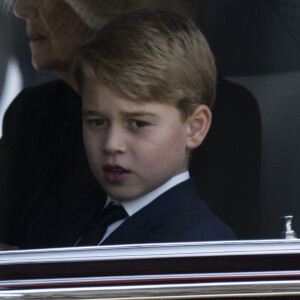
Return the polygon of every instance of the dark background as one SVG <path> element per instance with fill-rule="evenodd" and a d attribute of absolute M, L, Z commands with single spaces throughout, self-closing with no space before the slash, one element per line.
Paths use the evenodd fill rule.
<path fill-rule="evenodd" d="M 204 0 L 199 2 L 198 9 L 198 24 L 205 34 L 209 41 L 216 58 L 219 74 L 245 86 L 254 96 L 258 103 L 261 115 L 262 125 L 262 140 L 260 202 L 260 238 L 278 238 L 282 229 L 281 216 L 290 214 L 294 215 L 294 228 L 300 235 L 300 120 L 299 116 L 300 108 L 300 1 L 294 0 Z"/>

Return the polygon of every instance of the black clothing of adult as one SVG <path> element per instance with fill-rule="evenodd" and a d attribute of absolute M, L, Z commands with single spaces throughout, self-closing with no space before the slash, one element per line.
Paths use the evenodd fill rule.
<path fill-rule="evenodd" d="M 0 242 L 19 246 L 28 228 L 35 219 L 44 211 L 60 209 L 73 205 L 86 205 L 90 201 L 97 201 L 98 194 L 103 192 L 91 173 L 88 164 L 85 153 L 82 136 L 81 111 L 81 99 L 76 92 L 61 80 L 58 80 L 41 85 L 25 89 L 17 96 L 6 112 L 3 125 L 3 133 L 0 143 L 0 163 L 1 167 L 0 182 Z"/>

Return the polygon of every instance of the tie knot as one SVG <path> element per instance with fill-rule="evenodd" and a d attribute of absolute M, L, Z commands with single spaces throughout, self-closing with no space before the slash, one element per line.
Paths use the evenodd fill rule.
<path fill-rule="evenodd" d="M 102 226 L 107 227 L 113 223 L 117 221 L 125 218 L 129 216 L 122 205 L 117 205 L 112 202 L 110 202 L 103 210 L 98 217 L 98 222 L 95 222 Z"/>
<path fill-rule="evenodd" d="M 86 233 L 80 238 L 76 244 L 76 246 L 83 246 L 98 245 L 102 239 L 106 232 L 108 226 L 119 220 L 126 218 L 128 215 L 122 205 L 117 205 L 112 202 L 110 202 L 102 211 L 98 216 L 96 220 L 90 225 Z"/>

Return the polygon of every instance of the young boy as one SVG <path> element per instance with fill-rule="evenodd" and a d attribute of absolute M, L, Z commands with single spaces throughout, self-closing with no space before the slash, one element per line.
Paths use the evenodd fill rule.
<path fill-rule="evenodd" d="M 190 21 L 182 17 L 161 12 L 145 10 L 121 16 L 98 33 L 81 49 L 78 59 L 77 77 L 82 89 L 83 107 L 83 131 L 86 150 L 92 172 L 107 193 L 109 202 L 115 202 L 125 209 L 127 216 L 109 226 L 104 237 L 99 240 L 102 244 L 170 242 L 234 239 L 234 235 L 228 227 L 220 221 L 196 195 L 195 188 L 187 170 L 191 151 L 202 143 L 209 129 L 211 121 L 211 109 L 215 96 L 216 70 L 213 57 L 205 39 L 198 28 Z M 82 241 L 81 245 L 90 244 Z"/>
<path fill-rule="evenodd" d="M 75 208 L 65 216 L 57 216 L 49 221 L 44 221 L 51 230 L 44 230 L 45 241 L 53 238 L 57 241 L 40 244 L 36 247 L 63 246 L 79 246 L 96 245 L 226 240 L 235 238 L 230 228 L 217 218 L 197 195 L 193 180 L 189 178 L 188 164 L 191 151 L 202 143 L 209 129 L 211 121 L 211 108 L 215 98 L 216 71 L 213 56 L 205 39 L 199 29 L 190 21 L 180 16 L 157 11 L 145 10 L 119 16 L 86 42 L 79 51 L 76 64 L 76 76 L 79 83 L 83 100 L 83 130 L 85 147 L 92 172 L 108 195 L 99 210 L 91 208 L 89 212 Z M 41 240 L 38 234 L 34 239 Z M 103 201 L 99 195 L 99 204 Z"/>

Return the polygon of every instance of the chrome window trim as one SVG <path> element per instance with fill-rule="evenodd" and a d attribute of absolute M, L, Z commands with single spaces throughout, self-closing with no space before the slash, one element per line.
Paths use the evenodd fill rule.
<path fill-rule="evenodd" d="M 92 277 L 63 278 L 47 279 L 7 280 L 0 281 L 0 287 L 29 286 L 35 286 L 47 284 L 48 285 L 62 284 L 91 283 L 98 283 L 100 282 L 104 284 L 108 282 L 111 283 L 115 282 L 119 283 L 126 282 L 133 282 L 140 281 L 147 284 L 147 281 L 163 281 L 170 280 L 168 281 L 177 280 L 206 280 L 213 279 L 217 280 L 219 279 L 224 280 L 233 279 L 270 278 L 275 277 L 281 278 L 286 277 L 288 278 L 296 276 L 300 277 L 300 270 L 295 271 L 275 271 L 265 272 L 267 271 L 259 272 L 237 272 L 215 273 L 202 273 L 180 274 L 162 274 L 144 275 L 122 276 L 114 276 Z"/>
<path fill-rule="evenodd" d="M 264 282 L 243 282 L 227 283 L 185 284 L 179 285 L 175 284 L 163 285 L 133 286 L 127 287 L 127 286 L 83 288 L 66 288 L 46 289 L 7 291 L 0 291 L 0 298 L 5 299 L 16 299 L 21 298 L 40 299 L 44 298 L 75 299 L 82 299 L 80 298 L 90 299 L 163 299 L 183 299 L 221 297 L 270 296 L 290 295 L 288 296 L 300 295 L 300 288 L 299 281 L 281 281 L 279 282 L 268 281 Z"/>
<path fill-rule="evenodd" d="M 148 244 L 128 245 L 106 246 L 101 246 L 70 248 L 59 248 L 30 250 L 0 251 L 0 265 L 7 265 L 31 263 L 77 262 L 90 261 L 128 260 L 135 259 L 168 258 L 191 257 L 229 256 L 244 255 L 282 254 L 300 254 L 300 239 L 294 239 L 292 240 L 261 240 L 239 241 L 213 242 L 177 243 Z"/>
<path fill-rule="evenodd" d="M 265 240 L 213 242 L 157 244 L 105 246 L 77 248 L 44 249 L 20 251 L 0 251 L 0 299 L 14 299 L 23 298 L 38 299 L 45 298 L 74 299 L 78 298 L 93 299 L 196 299 L 216 297 L 222 297 L 300 295 L 300 262 L 300 240 Z"/>

